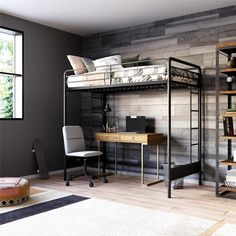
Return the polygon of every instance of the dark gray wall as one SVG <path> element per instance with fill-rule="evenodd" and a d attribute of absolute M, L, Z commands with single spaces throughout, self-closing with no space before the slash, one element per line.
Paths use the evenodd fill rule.
<path fill-rule="evenodd" d="M 14 29 L 20 30 L 24 32 L 24 70 L 25 74 L 24 79 L 24 119 L 20 120 L 0 121 L 0 176 L 15 176 L 35 174 L 36 170 L 35 161 L 31 154 L 32 142 L 35 138 L 39 138 L 42 142 L 45 152 L 49 171 L 63 169 L 63 147 L 61 131 L 62 125 L 63 72 L 70 67 L 66 57 L 67 54 L 71 54 L 78 55 L 80 48 L 80 37 L 75 35 L 47 27 L 10 16 L 0 13 L 0 25 Z"/>
<path fill-rule="evenodd" d="M 23 121 L 0 121 L 0 175 L 13 176 L 32 174 L 36 172 L 35 162 L 31 154 L 31 147 L 33 139 L 37 137 L 42 140 L 47 158 L 49 170 L 62 169 L 63 162 L 63 149 L 61 133 L 62 119 L 62 72 L 69 67 L 65 54 L 80 54 L 88 57 L 95 58 L 116 54 L 124 56 L 141 55 L 141 59 L 152 58 L 160 58 L 174 56 L 198 64 L 204 68 L 204 74 L 210 75 L 215 73 L 215 44 L 224 41 L 236 40 L 236 6 L 220 9 L 155 22 L 151 23 L 83 37 L 81 42 L 79 37 L 60 31 L 2 14 L 0 14 L 0 25 L 14 28 L 25 32 L 25 78 L 24 107 L 25 115 Z M 139 93 L 113 95 L 108 97 L 110 104 L 114 103 L 112 117 L 119 120 L 120 125 L 124 128 L 124 119 L 126 115 L 145 115 L 151 118 L 155 118 L 155 131 L 166 133 L 166 93 L 144 92 Z M 204 76 L 203 86 L 205 107 L 204 112 L 205 137 L 204 144 L 204 175 L 206 180 L 214 180 L 215 152 L 214 142 L 215 136 L 215 103 L 214 80 Z M 187 154 L 189 150 L 187 148 L 189 135 L 186 126 L 189 121 L 188 113 L 189 105 L 186 91 L 174 92 L 173 109 L 173 147 L 174 159 L 177 163 L 188 162 Z M 133 166 L 139 166 L 139 146 L 122 145 L 118 151 L 120 163 L 119 168 L 130 171 L 138 171 L 138 168 L 132 168 L 129 164 Z M 149 173 L 155 172 L 155 148 L 147 148 L 145 158 Z M 78 113 L 80 108 L 74 99 L 70 106 L 76 111 L 69 119 L 69 123 L 73 124 L 81 117 Z M 164 143 L 161 147 L 161 163 L 164 163 L 166 155 L 166 147 Z M 225 143 L 221 143 L 221 155 L 223 159 L 226 153 Z M 226 105 L 226 98 L 221 98 L 221 111 Z M 111 145 L 109 156 L 113 162 L 113 146 Z M 82 43 L 81 53 L 78 52 Z M 226 62 L 221 60 L 222 64 Z"/>
<path fill-rule="evenodd" d="M 123 56 L 133 56 L 139 54 L 141 59 L 175 57 L 200 65 L 203 69 L 204 75 L 215 75 L 215 44 L 219 42 L 236 40 L 236 5 L 224 8 L 173 18 L 142 25 L 87 36 L 82 38 L 82 54 L 87 57 L 96 58 L 110 55 L 119 54 Z M 122 128 L 126 125 L 124 120 L 126 115 L 144 115 L 150 118 L 155 118 L 155 127 L 157 132 L 162 132 L 166 134 L 167 117 L 166 106 L 166 93 L 163 93 L 149 92 L 115 94 L 109 97 L 109 103 L 114 104 L 112 116 L 119 121 Z M 189 133 L 187 128 L 189 125 L 189 99 L 185 99 L 190 95 L 185 91 L 175 91 L 173 95 L 174 96 L 172 110 L 173 118 L 172 122 L 173 148 L 173 160 L 177 163 L 187 163 L 189 151 Z M 214 181 L 215 155 L 215 102 L 214 79 L 204 76 L 203 84 L 204 100 L 205 104 L 204 115 L 205 136 L 204 137 L 204 176 L 206 180 Z M 131 170 L 138 171 L 138 168 L 130 168 L 129 164 L 136 167 L 140 166 L 139 147 L 123 145 L 118 150 L 120 164 L 119 167 L 123 170 Z M 150 168 L 146 171 L 150 173 L 155 172 L 155 148 L 148 148 L 145 158 L 145 165 Z M 161 146 L 161 164 L 165 163 L 166 151 L 166 143 Z M 225 143 L 221 142 L 221 157 L 224 158 L 226 153 L 226 148 Z M 222 111 L 226 106 L 226 98 L 220 98 Z M 113 148 L 110 144 L 109 158 L 113 161 Z M 226 61 L 221 58 L 221 63 L 225 65 Z"/>

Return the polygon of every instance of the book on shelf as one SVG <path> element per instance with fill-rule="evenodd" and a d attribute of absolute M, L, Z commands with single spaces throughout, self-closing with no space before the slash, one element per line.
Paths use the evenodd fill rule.
<path fill-rule="evenodd" d="M 236 182 L 236 176 L 226 176 L 226 181 L 229 181 Z"/>
<path fill-rule="evenodd" d="M 230 169 L 232 170 L 228 170 L 226 173 L 226 175 L 224 183 L 226 187 L 229 187 L 236 188 L 236 170 L 234 169 Z"/>
<path fill-rule="evenodd" d="M 236 182 L 232 181 L 229 181 L 225 180 L 224 183 L 226 187 L 236 188 Z"/>
<path fill-rule="evenodd" d="M 234 136 L 233 122 L 233 118 L 231 117 L 224 117 L 223 120 L 224 136 Z"/>

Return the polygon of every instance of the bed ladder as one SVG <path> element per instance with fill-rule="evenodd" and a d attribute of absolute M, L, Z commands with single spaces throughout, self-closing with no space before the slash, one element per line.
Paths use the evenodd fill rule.
<path fill-rule="evenodd" d="M 200 90 L 195 88 L 192 88 L 191 86 L 190 91 L 190 153 L 189 157 L 190 159 L 190 163 L 193 163 L 193 147 L 197 146 L 198 148 L 197 153 L 198 151 L 198 161 L 200 161 L 201 149 L 200 141 L 201 139 L 201 132 L 200 128 L 201 116 L 200 110 L 201 102 L 201 97 Z M 193 117 L 193 114 L 196 114 L 197 112 L 197 124 L 193 125 L 193 119 L 196 117 Z M 193 130 L 197 131 L 197 141 L 193 139 L 194 134 Z M 201 184 L 201 172 L 199 175 L 199 184 Z M 196 101 L 195 106 L 198 107 L 194 107 L 194 103 L 193 100 L 194 98 L 198 100 Z"/>
<path fill-rule="evenodd" d="M 198 91 L 194 91 L 193 88 L 190 88 L 190 163 L 194 162 L 193 161 L 193 147 L 195 146 L 199 146 L 199 138 L 197 142 L 193 140 L 193 130 L 195 130 L 199 131 L 199 122 L 197 125 L 193 126 L 193 114 L 196 113 L 197 113 L 199 117 L 200 110 L 199 109 L 199 104 L 197 108 L 193 109 L 193 99 L 194 95 L 199 96 L 199 92 Z"/>

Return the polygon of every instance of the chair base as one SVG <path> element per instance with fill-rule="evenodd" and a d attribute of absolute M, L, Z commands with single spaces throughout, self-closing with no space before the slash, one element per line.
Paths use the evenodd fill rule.
<path fill-rule="evenodd" d="M 111 175 L 109 174 L 105 174 L 105 173 L 97 175 L 92 175 L 88 173 L 87 168 L 87 160 L 85 157 L 83 160 L 83 173 L 77 174 L 78 175 L 72 174 L 70 175 L 68 179 L 66 179 L 66 186 L 70 186 L 70 181 L 71 181 L 75 178 L 82 176 L 86 176 L 89 181 L 89 186 L 92 187 L 94 186 L 93 179 L 103 179 L 104 184 L 105 183 L 108 183 L 108 179 L 107 181 L 106 176 Z"/>
<path fill-rule="evenodd" d="M 100 173 L 92 176 L 93 179 L 97 179 L 101 180 L 102 179 L 104 183 L 108 183 L 108 179 L 105 177 L 112 175 L 111 173 Z"/>
<path fill-rule="evenodd" d="M 94 184 L 92 180 L 95 179 L 102 179 L 104 183 L 108 183 L 108 178 L 107 180 L 106 176 L 110 176 L 110 174 L 106 174 L 108 175 L 103 176 L 105 175 L 87 175 L 86 177 L 90 178 L 89 179 L 89 186 L 92 187 L 94 186 Z M 68 179 L 67 181 L 66 179 L 66 186 L 70 186 L 70 181 L 71 181 L 75 178 L 82 176 L 84 176 L 84 173 L 80 173 L 82 174 L 74 175 L 72 173 Z"/>

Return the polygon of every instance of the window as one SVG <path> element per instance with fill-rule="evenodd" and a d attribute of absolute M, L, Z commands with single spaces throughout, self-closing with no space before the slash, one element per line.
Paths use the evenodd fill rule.
<path fill-rule="evenodd" d="M 2 27 L 0 27 L 0 119 L 23 119 L 23 32 L 21 32 Z"/>

